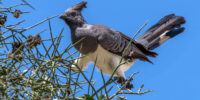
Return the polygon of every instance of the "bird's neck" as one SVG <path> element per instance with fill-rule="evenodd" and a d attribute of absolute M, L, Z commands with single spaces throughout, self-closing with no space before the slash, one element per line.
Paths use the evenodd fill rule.
<path fill-rule="evenodd" d="M 71 31 L 75 31 L 77 28 L 82 27 L 86 24 L 88 23 L 84 21 L 82 22 L 72 22 L 68 23 L 68 25 Z"/>
<path fill-rule="evenodd" d="M 86 23 L 87 25 L 87 23 L 82 16 L 78 19 L 74 20 L 75 19 L 69 19 L 64 21 L 68 24 L 68 25 L 71 30 L 75 30 L 79 27 L 83 27 Z"/>

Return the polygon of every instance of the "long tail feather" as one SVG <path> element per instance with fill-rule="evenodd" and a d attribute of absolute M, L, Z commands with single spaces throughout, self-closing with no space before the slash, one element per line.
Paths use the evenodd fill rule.
<path fill-rule="evenodd" d="M 171 14 L 167 16 L 166 16 L 160 20 L 157 24 L 154 25 L 138 38 L 136 41 L 141 44 L 149 50 L 151 50 L 156 48 L 165 42 L 169 39 L 176 36 L 177 35 L 183 32 L 184 30 L 184 28 L 180 26 L 185 23 L 185 21 L 184 17 L 180 16 L 175 16 L 175 14 Z"/>

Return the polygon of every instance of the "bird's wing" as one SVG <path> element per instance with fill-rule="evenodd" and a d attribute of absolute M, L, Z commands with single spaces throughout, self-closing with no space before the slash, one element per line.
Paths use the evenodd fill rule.
<path fill-rule="evenodd" d="M 150 56 L 155 57 L 157 54 L 153 52 L 151 52 L 145 48 L 143 46 L 122 33 L 111 29 L 105 26 L 104 26 L 96 25 L 98 26 L 94 26 L 93 31 L 94 29 L 96 34 L 97 32 L 98 36 L 97 42 L 105 49 L 112 53 L 117 55 L 122 56 L 126 59 L 130 59 L 130 60 L 134 59 L 138 59 L 152 63 L 146 56 Z"/>

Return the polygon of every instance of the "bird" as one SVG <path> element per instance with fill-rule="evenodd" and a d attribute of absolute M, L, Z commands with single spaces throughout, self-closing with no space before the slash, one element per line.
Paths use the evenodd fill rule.
<path fill-rule="evenodd" d="M 79 51 L 79 57 L 75 61 L 76 64 L 72 65 L 71 68 L 74 72 L 78 72 L 88 67 L 88 64 L 91 62 L 95 63 L 95 66 L 103 73 L 107 75 L 113 75 L 117 78 L 119 83 L 124 84 L 126 80 L 125 74 L 124 72 L 128 70 L 134 63 L 137 60 L 146 61 L 152 64 L 152 61 L 147 57 L 155 57 L 159 54 L 152 51 L 152 50 L 158 47 L 171 38 L 172 38 L 183 32 L 185 28 L 180 26 L 186 22 L 184 16 L 177 16 L 174 14 L 170 14 L 164 17 L 142 34 L 138 39 L 134 40 L 123 33 L 119 31 L 115 30 L 104 25 L 94 24 L 96 25 L 88 24 L 82 14 L 83 8 L 86 8 L 87 2 L 83 1 L 74 5 L 66 10 L 60 17 L 69 27 L 71 34 L 71 40 L 74 45 L 75 49 Z M 133 88 L 132 84 L 128 83 L 126 87 L 129 89 Z"/>

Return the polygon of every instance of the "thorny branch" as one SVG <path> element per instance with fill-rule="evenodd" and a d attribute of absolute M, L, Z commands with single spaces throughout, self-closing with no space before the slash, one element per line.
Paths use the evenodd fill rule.
<path fill-rule="evenodd" d="M 8 25 L 9 21 L 6 17 L 13 17 L 17 19 L 20 15 L 23 19 L 23 13 L 30 13 L 22 10 L 25 9 L 14 9 L 18 6 L 35 8 L 26 1 L 22 0 L 22 4 L 18 4 L 8 7 L 0 7 L 0 99 L 13 99 L 13 100 L 22 98 L 25 99 L 87 99 L 94 100 L 94 98 L 99 100 L 108 99 L 112 99 L 122 94 L 129 94 L 140 95 L 151 92 L 151 90 L 146 91 L 142 92 L 144 86 L 143 84 L 137 92 L 133 92 L 129 90 L 123 90 L 126 85 L 137 72 L 131 75 L 124 85 L 120 86 L 118 91 L 114 92 L 111 89 L 116 88 L 115 84 L 116 80 L 112 78 L 113 74 L 109 80 L 105 80 L 103 74 L 102 77 L 104 85 L 97 87 L 93 78 L 95 67 L 95 63 L 94 65 L 90 79 L 87 75 L 85 71 L 80 70 L 80 73 L 74 73 L 71 69 L 71 65 L 76 65 L 74 61 L 76 59 L 80 59 L 73 56 L 77 54 L 77 51 L 72 50 L 73 46 L 79 44 L 84 38 L 78 42 L 72 45 L 70 44 L 63 50 L 60 45 L 62 44 L 64 27 L 62 28 L 57 36 L 53 36 L 55 35 L 52 31 L 50 20 L 57 17 L 58 15 L 53 16 L 45 19 L 37 23 L 26 28 L 15 28 L 18 26 L 24 24 L 25 20 L 24 20 Z M 38 30 L 40 32 L 33 35 L 25 34 L 28 30 L 32 31 L 31 30 L 41 24 L 49 24 L 49 30 L 44 29 Z M 50 33 L 45 35 L 51 36 L 49 38 L 42 37 L 39 35 L 43 33 Z M 109 95 L 112 91 L 114 94 L 110 96 Z M 84 91 L 87 90 L 87 95 Z M 120 63 L 119 66 L 122 64 L 124 63 Z M 137 33 L 142 29 L 141 28 Z M 12 15 L 14 16 L 7 16 Z"/>

